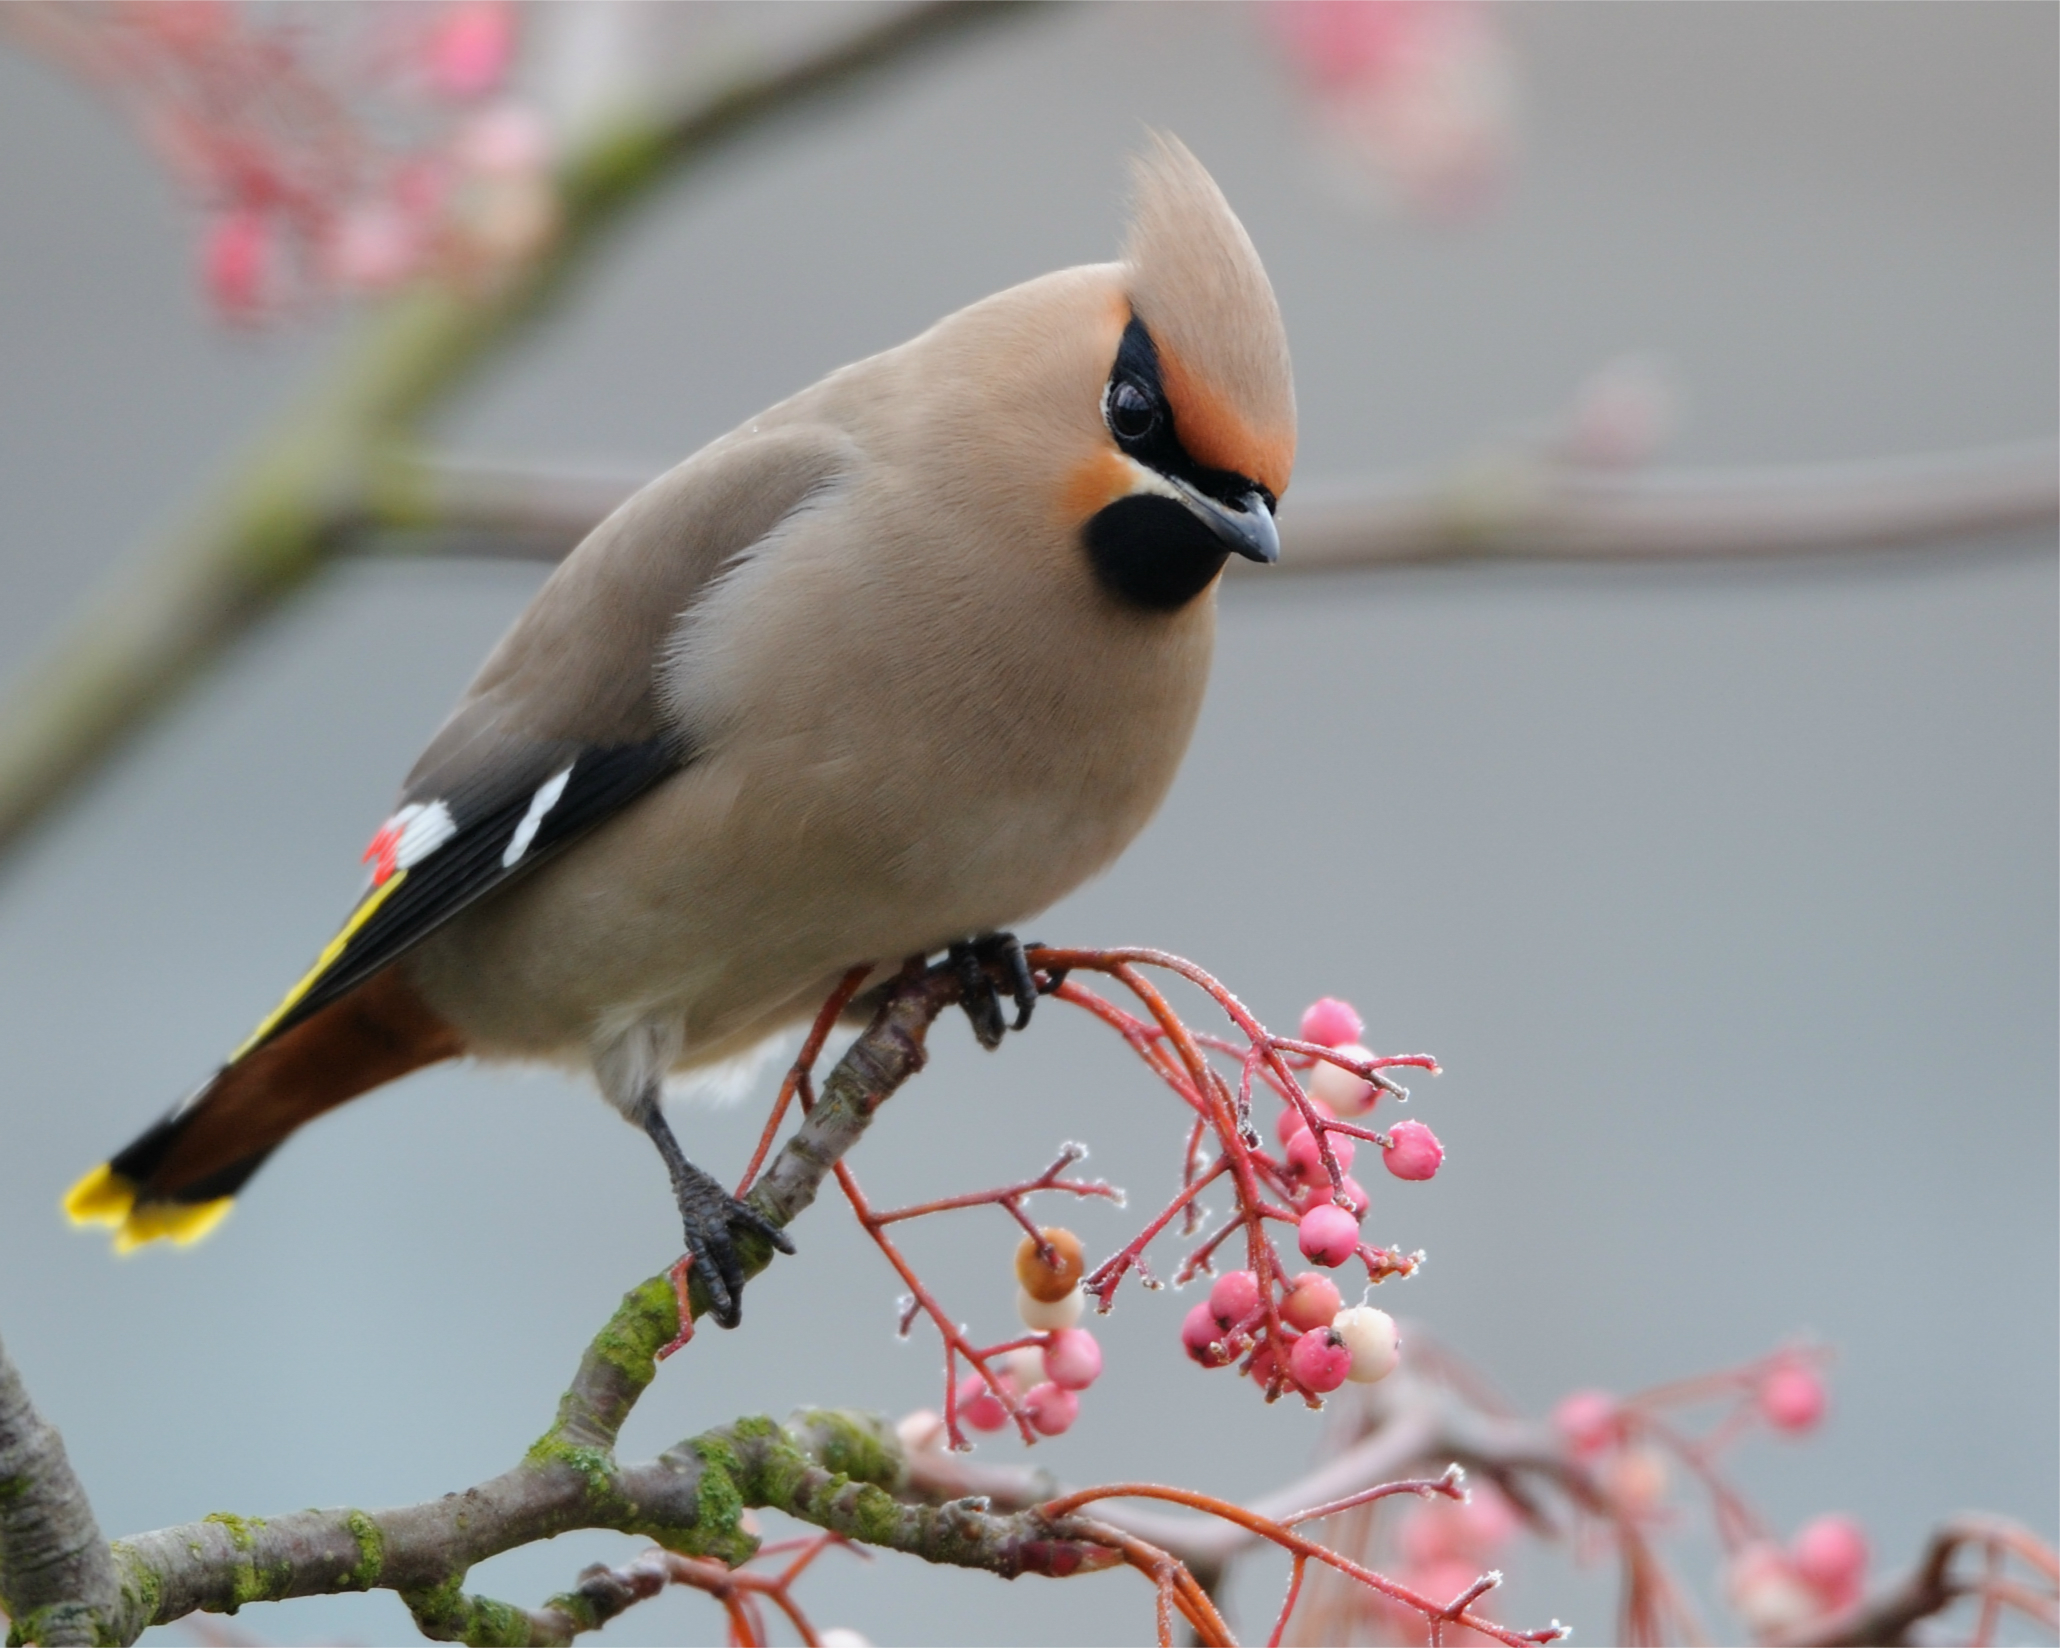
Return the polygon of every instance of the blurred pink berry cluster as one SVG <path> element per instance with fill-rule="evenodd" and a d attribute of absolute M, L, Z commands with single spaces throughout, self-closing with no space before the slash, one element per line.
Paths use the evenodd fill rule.
<path fill-rule="evenodd" d="M 1671 1459 L 1680 1461 L 1711 1495 L 1718 1533 L 1727 1553 L 1724 1591 L 1740 1618 L 1758 1637 L 1779 1637 L 1813 1625 L 1857 1604 L 1864 1591 L 1869 1554 L 1866 1536 L 1855 1520 L 1839 1513 L 1820 1516 L 1799 1530 L 1785 1548 L 1716 1468 L 1720 1453 L 1755 1428 L 1795 1437 L 1815 1431 L 1827 1412 L 1828 1394 L 1815 1356 L 1785 1350 L 1746 1367 L 1683 1381 L 1622 1400 L 1597 1390 L 1576 1391 L 1559 1403 L 1553 1418 L 1572 1455 L 1594 1471 L 1618 1516 L 1632 1522 L 1657 1523 L 1666 1517 Z M 1667 1416 L 1670 1410 L 1714 1400 L 1725 1405 L 1714 1425 L 1700 1437 L 1690 1437 Z"/>
<path fill-rule="evenodd" d="M 1426 1498 L 1409 1504 L 1395 1531 L 1396 1563 L 1391 1576 L 1419 1594 L 1439 1598 L 1459 1596 L 1476 1587 L 1484 1573 L 1498 1573 L 1523 1523 L 1506 1498 L 1494 1488 L 1475 1486 L 1462 1499 Z M 1387 1632 L 1385 1639 L 1411 1644 L 1432 1642 L 1429 1625 L 1419 1611 L 1374 1592 Z M 1475 1633 L 1447 1624 L 1442 1635 L 1445 1641 L 1475 1641 Z M 1475 1613 L 1485 1612 L 1493 1598 L 1490 1593 L 1477 1597 L 1470 1606 Z"/>
<path fill-rule="evenodd" d="M 380 292 L 427 273 L 468 283 L 489 280 L 547 245 L 558 223 L 548 133 L 536 112 L 506 94 L 523 11 L 510 0 L 458 0 L 371 7 L 258 7 L 219 0 L 112 1 L 102 4 L 30 7 L 13 20 L 124 107 L 206 213 L 199 263 L 204 290 L 219 315 L 253 323 L 341 294 Z"/>
<path fill-rule="evenodd" d="M 1345 161 L 1376 176 L 1404 207 L 1441 219 L 1466 215 L 1494 199 L 1514 153 L 1515 72 L 1511 53 L 1489 9 L 1475 0 L 1271 0 L 1262 13 L 1290 64 L 1312 92 L 1311 110 L 1319 129 Z"/>

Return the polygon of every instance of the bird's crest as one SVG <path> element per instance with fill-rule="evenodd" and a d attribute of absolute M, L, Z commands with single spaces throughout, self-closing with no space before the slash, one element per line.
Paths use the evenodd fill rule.
<path fill-rule="evenodd" d="M 1168 397 L 1186 449 L 1203 465 L 1248 476 L 1278 495 L 1285 490 L 1294 459 L 1296 424 L 1292 373 L 1280 311 L 1257 251 L 1217 185 L 1197 159 L 1176 138 L 1153 132 L 1149 146 L 1134 163 L 1131 219 L 1123 254 L 1127 295 L 1134 313 L 1152 335 Z"/>

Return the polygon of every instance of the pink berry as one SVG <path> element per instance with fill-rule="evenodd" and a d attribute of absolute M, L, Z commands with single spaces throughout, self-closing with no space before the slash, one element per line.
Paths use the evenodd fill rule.
<path fill-rule="evenodd" d="M 472 98 L 492 90 L 504 77 L 513 55 L 515 24 L 512 7 L 499 0 L 461 0 L 448 8 L 425 44 L 423 67 L 430 84 L 437 92 L 452 98 Z"/>
<path fill-rule="evenodd" d="M 1576 1456 L 1587 1457 L 1599 1453 L 1617 1438 L 1617 1402 L 1608 1392 L 1588 1389 L 1570 1393 L 1554 1409 L 1553 1422 Z"/>
<path fill-rule="evenodd" d="M 1260 1291 L 1256 1278 L 1250 1271 L 1235 1270 L 1218 1277 L 1213 1286 L 1209 1298 L 1209 1308 L 1215 1320 L 1226 1331 L 1249 1318 L 1259 1307 Z"/>
<path fill-rule="evenodd" d="M 1318 1061 L 1307 1077 L 1305 1085 L 1311 1097 L 1330 1105 L 1339 1115 L 1354 1116 L 1372 1109 L 1377 1100 L 1378 1088 L 1350 1071 L 1324 1061 Z M 1349 1041 L 1333 1049 L 1341 1056 L 1363 1062 L 1373 1059 L 1372 1050 Z"/>
<path fill-rule="evenodd" d="M 1363 1020 L 1349 1003 L 1337 998 L 1324 997 L 1312 1004 L 1302 1016 L 1299 1039 L 1329 1047 L 1357 1041 L 1363 1032 Z"/>
<path fill-rule="evenodd" d="M 1319 1141 L 1314 1133 L 1305 1129 L 1291 1138 L 1286 1153 L 1287 1166 L 1290 1172 L 1308 1183 L 1328 1183 L 1328 1177 L 1322 1165 Z M 1340 1133 L 1329 1133 L 1329 1143 L 1341 1172 L 1348 1172 L 1356 1152 L 1356 1143 L 1351 1136 Z"/>
<path fill-rule="evenodd" d="M 1303 1255 L 1314 1263 L 1328 1267 L 1335 1267 L 1346 1262 L 1357 1251 L 1359 1236 L 1357 1224 L 1349 1213 L 1329 1202 L 1312 1207 L 1299 1221 L 1299 1247 Z"/>
<path fill-rule="evenodd" d="M 1272 1343 L 1269 1341 L 1261 1344 L 1254 1354 L 1248 1371 L 1251 1378 L 1262 1388 L 1270 1385 L 1278 1365 L 1278 1356 Z"/>
<path fill-rule="evenodd" d="M 1298 1106 L 1290 1103 L 1284 1105 L 1276 1124 L 1276 1134 L 1284 1148 L 1289 1145 L 1295 1137 L 1307 1129 L 1307 1124 Z M 1310 1105 L 1319 1115 L 1328 1119 L 1334 1117 L 1335 1113 L 1328 1105 L 1312 1100 Z"/>
<path fill-rule="evenodd" d="M 249 208 L 238 208 L 221 214 L 208 229 L 203 248 L 203 277 L 209 295 L 219 310 L 231 318 L 248 318 L 264 303 L 275 259 L 272 229 L 264 214 Z"/>
<path fill-rule="evenodd" d="M 1291 1199 L 1291 1205 L 1298 1214 L 1305 1214 L 1314 1207 L 1335 1202 L 1338 1195 L 1342 1194 L 1347 1210 L 1355 1222 L 1364 1220 L 1370 1204 L 1367 1193 L 1355 1178 L 1347 1174 L 1335 1193 L 1325 1177 L 1301 1184 Z"/>
<path fill-rule="evenodd" d="M 1289 1353 L 1289 1369 L 1296 1381 L 1309 1391 L 1320 1394 L 1335 1390 L 1345 1382 L 1352 1365 L 1352 1354 L 1342 1337 L 1329 1327 L 1302 1334 L 1296 1339 Z"/>
<path fill-rule="evenodd" d="M 1304 1272 L 1294 1278 L 1280 1308 L 1280 1316 L 1289 1326 L 1306 1333 L 1329 1325 L 1338 1313 L 1342 1303 L 1339 1290 L 1331 1279 L 1316 1272 Z"/>
<path fill-rule="evenodd" d="M 1181 1335 L 1184 1348 L 1191 1359 L 1204 1368 L 1222 1367 L 1230 1359 L 1223 1332 L 1206 1300 L 1193 1306 L 1184 1321 Z"/>
<path fill-rule="evenodd" d="M 1076 1393 L 1051 1382 L 1044 1382 L 1032 1388 L 1022 1400 L 1026 1415 L 1034 1429 L 1046 1436 L 1056 1436 L 1069 1429 L 1078 1415 L 1079 1405 Z"/>
<path fill-rule="evenodd" d="M 990 1432 L 1003 1428 L 1008 1422 L 1007 1411 L 978 1370 L 965 1376 L 959 1383 L 956 1393 L 957 1412 L 964 1423 L 979 1431 Z"/>
<path fill-rule="evenodd" d="M 1063 1390 L 1075 1391 L 1087 1389 L 1100 1375 L 1104 1364 L 1099 1344 L 1088 1330 L 1072 1328 L 1057 1332 L 1043 1351 L 1043 1368 L 1047 1379 Z"/>
<path fill-rule="evenodd" d="M 1769 1424 L 1779 1431 L 1798 1433 L 1812 1429 L 1821 1419 L 1828 1403 L 1822 1381 L 1813 1369 L 1801 1363 L 1785 1363 L 1772 1370 L 1761 1383 L 1758 1394 L 1759 1408 Z"/>
<path fill-rule="evenodd" d="M 1389 1131 L 1392 1146 L 1384 1153 L 1385 1165 L 1391 1174 L 1403 1180 L 1418 1181 L 1431 1179 L 1438 1172 L 1444 1154 L 1442 1146 L 1430 1129 L 1421 1122 L 1407 1120 L 1395 1124 Z"/>
<path fill-rule="evenodd" d="M 1853 1518 L 1836 1513 L 1817 1517 L 1798 1531 L 1790 1545 L 1790 1559 L 1798 1576 L 1821 1595 L 1828 1609 L 1839 1609 L 1857 1600 L 1862 1593 L 1870 1554 L 1865 1533 Z"/>
<path fill-rule="evenodd" d="M 1794 1570 L 1785 1553 L 1767 1542 L 1756 1542 L 1741 1549 L 1726 1566 L 1725 1587 L 1731 1605 L 1756 1634 L 1771 1636 L 1795 1631 L 1818 1616 L 1822 1610 L 1819 1601 Z"/>
<path fill-rule="evenodd" d="M 1604 1485 L 1621 1510 L 1632 1516 L 1645 1516 L 1658 1509 L 1666 1497 L 1669 1473 L 1665 1456 L 1651 1447 L 1631 1447 L 1612 1455 L 1601 1469 Z"/>

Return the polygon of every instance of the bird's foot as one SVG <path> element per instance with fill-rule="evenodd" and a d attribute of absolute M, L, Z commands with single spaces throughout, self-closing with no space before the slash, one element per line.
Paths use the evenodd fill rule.
<path fill-rule="evenodd" d="M 741 1296 L 746 1279 L 732 1231 L 743 1231 L 763 1239 L 778 1251 L 792 1256 L 795 1247 L 782 1230 L 751 1205 L 731 1195 L 717 1180 L 687 1160 L 658 1107 L 653 1103 L 644 1125 L 667 1164 L 683 1226 L 687 1255 L 683 1262 L 701 1282 L 708 1297 L 709 1311 L 725 1329 L 737 1327 L 741 1317 Z M 675 1290 L 682 1295 L 682 1337 L 670 1348 L 675 1349 L 691 1335 L 691 1310 L 685 1299 L 686 1270 L 676 1266 Z"/>
<path fill-rule="evenodd" d="M 1041 990 L 1021 942 L 1013 933 L 993 933 L 952 944 L 948 953 L 961 987 L 961 1004 L 982 1047 L 990 1051 L 997 1049 L 1009 1029 L 1020 1031 L 1026 1028 Z M 1012 1025 L 1005 1019 L 1000 1001 L 1005 990 L 1017 1010 Z"/>

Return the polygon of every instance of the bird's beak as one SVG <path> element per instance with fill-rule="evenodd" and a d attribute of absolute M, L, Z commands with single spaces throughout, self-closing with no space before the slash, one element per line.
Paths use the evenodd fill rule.
<path fill-rule="evenodd" d="M 1260 564 L 1272 564 L 1279 560 L 1280 543 L 1274 518 L 1263 496 L 1256 491 L 1247 492 L 1234 506 L 1226 504 L 1182 484 L 1182 500 L 1228 550 Z"/>

